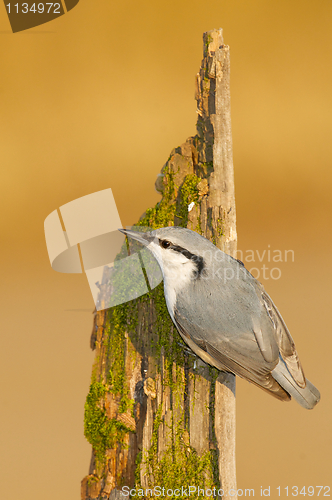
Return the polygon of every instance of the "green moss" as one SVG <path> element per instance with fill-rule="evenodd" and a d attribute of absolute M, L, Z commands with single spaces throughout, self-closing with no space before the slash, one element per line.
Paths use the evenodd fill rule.
<path fill-rule="evenodd" d="M 147 462 L 152 466 L 152 470 L 154 470 L 153 466 L 157 456 L 158 448 L 158 434 L 159 428 L 162 422 L 162 403 L 161 403 L 158 408 L 155 414 L 151 444 L 150 448 L 148 452 Z"/>
<path fill-rule="evenodd" d="M 126 315 L 128 308 L 127 304 L 121 304 L 112 310 L 111 324 L 107 324 L 108 348 L 108 352 L 109 370 L 107 379 L 111 392 L 117 395 L 121 395 L 123 393 L 125 382 L 125 361 L 124 357 L 125 345 L 125 329 Z"/>
<path fill-rule="evenodd" d="M 110 298 L 110 302 L 106 305 L 110 307 L 120 304 L 125 303 L 129 298 L 134 299 L 146 292 L 146 283 L 140 272 L 137 272 L 138 267 L 140 270 L 139 262 L 139 258 L 137 254 L 128 259 L 127 249 L 125 254 L 120 260 L 116 259 L 114 263 L 114 266 L 111 270 L 111 278 L 113 290 Z"/>
<path fill-rule="evenodd" d="M 188 205 L 193 202 L 198 204 L 199 195 L 197 185 L 202 179 L 194 174 L 188 174 L 185 178 L 183 183 L 181 187 L 181 197 L 180 201 L 179 214 L 175 214 L 181 219 L 180 225 L 183 227 L 187 227 L 188 221 Z"/>
<path fill-rule="evenodd" d="M 107 391 L 107 387 L 99 381 L 92 383 L 85 403 L 84 426 L 84 433 L 86 438 L 93 447 L 95 454 L 97 466 L 102 466 L 106 460 L 105 454 L 107 449 L 115 447 L 119 443 L 123 443 L 124 438 L 128 430 L 125 425 L 118 421 L 107 417 L 106 410 L 104 406 L 104 401 Z"/>
<path fill-rule="evenodd" d="M 208 52 L 208 48 L 210 44 L 213 40 L 212 36 L 208 34 L 206 37 L 204 47 L 204 56 L 206 56 Z"/>
<path fill-rule="evenodd" d="M 144 321 L 149 322 L 148 312 L 152 302 L 155 308 L 156 320 L 154 329 L 157 333 L 152 338 L 153 345 L 148 347 L 157 361 L 156 365 L 159 370 L 158 358 L 164 354 L 163 387 L 169 386 L 172 391 L 172 407 L 174 412 L 169 429 L 171 443 L 160 460 L 158 456 L 158 434 L 160 425 L 164 425 L 161 405 L 155 414 L 153 433 L 150 449 L 144 457 L 140 451 L 136 459 L 136 484 L 140 485 L 140 469 L 143 461 L 152 469 L 154 484 L 173 489 L 184 484 L 211 487 L 218 484 L 217 454 L 213 449 L 200 457 L 188 443 L 186 426 L 188 422 L 183 403 L 185 397 L 186 383 L 184 372 L 185 360 L 184 344 L 173 324 L 167 309 L 162 282 L 153 290 L 135 300 L 118 305 L 108 311 L 103 337 L 100 342 L 103 350 L 103 374 L 106 378 L 106 384 L 98 381 L 100 360 L 97 356 L 92 382 L 85 406 L 85 436 L 94 448 L 97 464 L 106 464 L 106 451 L 119 445 L 125 448 L 124 439 L 129 430 L 126 426 L 114 419 L 108 419 L 104 403 L 108 391 L 119 399 L 118 413 L 129 411 L 133 412 L 134 401 L 129 398 L 129 389 L 126 377 L 126 363 L 130 362 L 135 363 L 136 355 L 129 338 L 139 343 L 143 340 L 137 333 L 139 309 L 143 307 Z M 202 179 L 194 174 L 187 175 L 180 189 L 174 184 L 174 174 L 171 169 L 171 156 L 163 171 L 166 180 L 162 200 L 154 207 L 147 210 L 145 215 L 136 226 L 147 226 L 153 229 L 174 225 L 175 214 L 181 219 L 181 226 L 186 227 L 188 222 L 188 205 L 193 202 L 197 205 L 199 198 L 197 185 Z M 137 288 L 137 283 L 132 283 L 133 276 L 129 267 L 126 273 L 120 272 L 112 277 L 113 283 L 118 279 L 118 293 L 121 294 L 121 283 L 124 283 L 124 292 L 131 284 Z M 127 247 L 125 242 L 116 261 L 127 257 Z M 196 231 L 202 232 L 199 217 Z M 214 410 L 214 401 L 212 400 L 209 407 L 210 411 Z M 211 168 L 210 164 L 205 164 L 204 169 Z"/>
<path fill-rule="evenodd" d="M 184 352 L 183 347 L 185 346 L 179 334 L 174 326 L 168 311 L 164 295 L 163 282 L 153 290 L 152 295 L 154 302 L 156 314 L 156 330 L 158 333 L 158 339 L 156 347 L 156 354 L 159 358 L 163 351 L 164 357 L 165 370 L 164 374 L 163 381 L 164 386 L 170 386 L 172 389 L 174 385 L 172 374 L 173 362 L 177 365 L 184 366 Z"/>
<path fill-rule="evenodd" d="M 139 451 L 136 457 L 135 464 L 136 465 L 135 472 L 135 484 L 141 486 L 140 473 L 140 468 L 142 460 L 142 451 Z"/>
<path fill-rule="evenodd" d="M 170 225 L 174 225 L 173 218 L 174 220 L 175 206 L 169 206 L 165 207 L 165 205 L 161 202 L 153 208 L 147 209 L 145 217 L 136 225 L 147 226 L 151 228 L 156 229 L 162 227 L 166 227 Z"/>
<path fill-rule="evenodd" d="M 223 233 L 222 221 L 219 217 L 217 221 L 217 226 L 216 230 L 219 238 L 220 237 L 224 234 Z"/>
<path fill-rule="evenodd" d="M 129 389 L 126 381 L 125 366 L 126 330 L 128 330 L 128 320 L 132 317 L 137 319 L 136 308 L 133 303 L 124 303 L 113 308 L 109 311 L 109 315 L 106 327 L 106 331 L 108 340 L 107 347 L 107 356 L 109 367 L 107 378 L 107 382 L 109 386 L 109 391 L 115 395 L 120 396 L 120 401 L 118 409 L 119 413 L 125 413 L 128 409 L 132 412 L 134 404 L 134 400 L 129 398 Z M 131 321 L 131 329 L 135 326 L 134 321 Z"/>
<path fill-rule="evenodd" d="M 97 466 L 102 466 L 106 461 L 106 450 L 115 447 L 119 444 L 124 443 L 124 437 L 130 430 L 122 423 L 114 419 L 109 419 L 106 414 L 105 403 L 106 394 L 109 392 L 120 397 L 118 412 L 122 413 L 133 410 L 134 400 L 129 398 L 129 391 L 125 377 L 125 346 L 126 342 L 125 333 L 127 327 L 127 319 L 131 305 L 126 303 L 109 310 L 104 331 L 103 345 L 106 350 L 108 362 L 110 367 L 107 376 L 107 385 L 97 380 L 98 374 L 98 367 L 100 360 L 100 355 L 97 356 L 93 372 L 92 381 L 85 405 L 84 424 L 84 432 L 85 436 L 92 446 L 95 452 Z"/>
<path fill-rule="evenodd" d="M 193 202 L 198 204 L 199 195 L 197 185 L 202 179 L 194 174 L 188 174 L 185 178 L 180 190 L 180 194 L 176 205 L 175 193 L 174 174 L 171 170 L 169 160 L 164 169 L 163 173 L 166 179 L 166 184 L 162 199 L 155 207 L 147 209 L 145 215 L 135 226 L 144 226 L 156 229 L 174 225 L 174 215 L 180 219 L 180 226 L 186 227 L 188 222 L 188 205 Z"/>
<path fill-rule="evenodd" d="M 196 231 L 198 234 L 203 235 L 203 232 L 201 226 L 201 218 L 199 215 L 197 219 L 197 224 Z"/>
<path fill-rule="evenodd" d="M 202 162 L 198 164 L 198 168 L 200 172 L 201 170 L 203 174 L 207 177 L 210 175 L 213 170 L 213 163 L 212 161 L 210 162 Z"/>
<path fill-rule="evenodd" d="M 100 360 L 100 354 L 97 354 L 94 361 L 91 378 L 91 383 L 95 383 L 97 381 L 99 364 Z"/>
<path fill-rule="evenodd" d="M 148 483 L 151 488 L 156 485 L 166 489 L 178 489 L 194 486 L 206 489 L 219 488 L 218 455 L 215 449 L 210 450 L 199 456 L 197 452 L 189 443 L 189 435 L 186 426 L 185 409 L 183 403 L 183 399 L 185 392 L 185 377 L 183 368 L 176 364 L 172 374 L 172 409 L 167 409 L 171 414 L 170 426 L 165 424 L 163 412 L 163 403 L 159 405 L 155 414 L 150 448 L 137 460 L 136 476 L 136 488 L 141 487 L 140 478 L 140 470 L 143 461 L 145 472 L 148 476 Z M 158 442 L 160 426 L 164 426 L 164 431 L 168 432 L 168 438 L 169 444 L 162 456 L 158 456 Z M 214 396 L 215 382 L 218 372 L 211 368 L 211 401 L 206 410 L 214 412 Z M 204 498 L 200 495 L 195 495 L 195 498 Z M 189 500 L 189 495 L 182 498 Z"/>
<path fill-rule="evenodd" d="M 209 366 L 209 373 L 211 382 L 210 389 L 210 393 L 209 410 L 211 418 L 212 426 L 210 439 L 215 445 L 217 448 L 217 442 L 215 432 L 215 387 L 217 378 L 219 374 L 219 371 L 215 368 L 211 366 Z M 218 474 L 216 477 L 218 481 Z"/>
<path fill-rule="evenodd" d="M 146 226 L 155 229 L 168 226 L 174 224 L 175 204 L 170 202 L 175 198 L 174 174 L 171 170 L 169 162 L 165 166 L 163 173 L 166 179 L 166 183 L 164 192 L 162 200 L 153 208 L 148 208 L 145 215 L 135 226 Z"/>
<path fill-rule="evenodd" d="M 92 485 L 94 483 L 99 482 L 100 478 L 99 477 L 94 475 L 91 475 L 89 476 L 87 481 L 88 485 Z"/>
<path fill-rule="evenodd" d="M 158 460 L 158 435 L 160 425 L 163 425 L 162 408 L 162 403 L 156 413 L 155 417 L 151 442 L 151 446 L 145 458 L 146 465 L 152 476 L 148 481 L 150 486 L 158 485 L 162 488 L 175 490 L 183 488 L 184 490 L 190 486 L 194 486 L 207 489 L 218 488 L 218 461 L 217 452 L 213 450 L 208 451 L 201 456 L 198 455 L 195 449 L 188 444 L 187 433 L 183 425 L 183 419 L 178 420 L 175 426 L 172 421 L 172 427 L 169 431 L 172 437 L 171 442 L 160 460 Z M 195 498 L 204 498 L 200 495 L 195 495 Z M 190 496 L 183 496 L 184 500 Z M 139 481 L 136 486 L 140 485 Z M 176 496 L 170 498 L 176 498 Z"/>

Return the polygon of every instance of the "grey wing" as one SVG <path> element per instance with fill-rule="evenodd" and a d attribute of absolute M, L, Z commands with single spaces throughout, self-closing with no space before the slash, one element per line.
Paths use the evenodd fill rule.
<path fill-rule="evenodd" d="M 236 336 L 229 337 L 213 330 L 204 328 L 204 332 L 198 325 L 192 323 L 175 308 L 174 317 L 176 326 L 182 337 L 192 350 L 206 362 L 219 369 L 219 370 L 228 371 L 246 379 L 265 390 L 275 397 L 281 400 L 289 400 L 290 396 L 276 381 L 272 376 L 271 372 L 278 362 L 278 357 L 273 362 L 266 361 L 260 349 L 252 332 L 245 332 Z"/>
<path fill-rule="evenodd" d="M 268 314 L 262 314 L 262 310 L 259 318 L 254 315 L 252 316 L 253 324 L 253 328 L 256 340 L 264 357 L 268 361 L 272 360 L 275 353 L 273 346 L 276 341 L 278 350 L 296 384 L 301 388 L 306 387 L 306 380 L 304 374 L 294 342 L 284 321 L 280 313 L 270 297 L 265 290 L 262 284 L 258 281 L 244 267 L 243 274 L 253 287 L 263 309 Z M 271 330 L 271 321 L 273 327 Z"/>
<path fill-rule="evenodd" d="M 259 315 L 254 313 L 250 316 L 253 323 L 253 330 L 258 345 L 263 356 L 266 361 L 272 361 L 279 353 L 296 384 L 301 388 L 306 388 L 306 381 L 302 366 L 293 340 L 285 323 L 280 313 L 270 297 L 266 292 L 262 284 L 253 277 L 250 272 L 243 267 L 242 271 L 246 281 L 251 284 L 261 305 L 261 310 Z M 273 327 L 271 329 L 271 322 Z M 276 353 L 276 346 L 278 351 Z"/>
<path fill-rule="evenodd" d="M 277 341 L 281 356 L 294 380 L 300 388 L 304 388 L 306 385 L 306 381 L 303 370 L 294 342 L 282 317 L 272 300 L 261 285 L 263 303 L 274 326 Z"/>

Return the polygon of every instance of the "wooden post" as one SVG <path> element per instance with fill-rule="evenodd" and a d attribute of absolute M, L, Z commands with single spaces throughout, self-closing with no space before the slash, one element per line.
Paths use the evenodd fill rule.
<path fill-rule="evenodd" d="M 183 488 L 181 498 L 202 498 L 197 489 L 223 489 L 225 494 L 232 489 L 231 497 L 236 499 L 235 452 L 235 378 L 232 374 L 221 373 L 188 353 L 168 314 L 161 284 L 150 293 L 129 303 L 96 313 L 91 343 L 96 352 L 91 384 L 85 409 L 85 434 L 93 448 L 89 474 L 82 482 L 82 500 L 123 498 L 120 490 L 125 486 L 144 490 L 158 486 L 167 489 Z M 229 70 L 229 48 L 223 44 L 222 30 L 213 30 L 203 35 L 203 61 L 196 81 L 197 119 L 197 135 L 173 150 L 156 181 L 156 189 L 162 193 L 162 200 L 143 215 L 138 225 L 154 228 L 175 225 L 187 227 L 205 236 L 227 253 L 236 254 L 236 223 L 230 113 Z M 189 485 L 197 491 L 189 496 Z"/>
<path fill-rule="evenodd" d="M 230 105 L 230 60 L 229 47 L 223 44 L 222 29 L 205 33 L 203 37 L 205 50 L 201 69 L 197 77 L 198 123 L 202 122 L 203 140 L 202 156 L 207 155 L 210 162 L 210 146 L 212 142 L 213 169 L 209 178 L 209 195 L 207 199 L 207 211 L 211 211 L 211 221 L 212 231 L 207 229 L 204 236 L 213 240 L 213 233 L 218 232 L 214 242 L 220 249 L 236 258 L 237 244 L 235 198 Z M 219 475 L 223 492 L 236 491 L 235 436 L 235 376 L 228 373 L 221 373 L 217 378 L 215 390 L 215 432 L 218 445 L 219 457 Z M 200 208 L 206 213 L 206 205 Z M 212 124 L 212 134 L 207 132 L 211 129 Z"/>

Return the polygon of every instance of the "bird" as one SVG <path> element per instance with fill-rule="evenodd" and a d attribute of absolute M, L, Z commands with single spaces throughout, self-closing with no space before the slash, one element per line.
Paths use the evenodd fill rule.
<path fill-rule="evenodd" d="M 181 337 L 193 352 L 205 362 L 221 371 L 229 372 L 247 380 L 281 401 L 288 401 L 292 398 L 304 408 L 311 409 L 320 401 L 320 393 L 316 388 L 305 376 L 294 342 L 280 313 L 261 283 L 247 270 L 242 262 L 223 252 L 207 239 L 196 232 L 179 226 L 170 226 L 146 232 L 124 229 L 118 229 L 127 236 L 139 242 L 150 251 L 158 263 L 162 273 L 164 284 L 164 293 L 168 312 Z"/>

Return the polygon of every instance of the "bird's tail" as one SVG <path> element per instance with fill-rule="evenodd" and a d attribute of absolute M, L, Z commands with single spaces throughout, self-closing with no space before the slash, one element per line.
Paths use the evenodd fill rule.
<path fill-rule="evenodd" d="M 286 365 L 282 359 L 283 358 L 279 358 L 279 362 L 278 364 L 271 373 L 273 377 L 285 390 L 291 396 L 303 407 L 307 409 L 312 409 L 319 402 L 320 398 L 320 394 L 316 387 L 306 378 L 306 388 L 300 388 L 296 383 L 288 370 Z"/>

